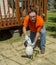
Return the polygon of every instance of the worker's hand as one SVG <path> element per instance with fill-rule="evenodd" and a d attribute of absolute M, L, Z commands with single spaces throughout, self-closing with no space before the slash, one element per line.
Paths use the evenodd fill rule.
<path fill-rule="evenodd" d="M 35 42 L 34 41 L 31 45 L 34 49 L 35 43 Z"/>
<path fill-rule="evenodd" d="M 25 39 L 30 46 L 31 44 L 31 40 L 26 34 Z"/>

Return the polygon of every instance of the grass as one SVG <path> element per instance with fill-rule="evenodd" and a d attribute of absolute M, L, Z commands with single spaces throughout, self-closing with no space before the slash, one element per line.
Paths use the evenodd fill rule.
<path fill-rule="evenodd" d="M 48 11 L 47 14 L 46 27 L 46 31 L 48 36 L 49 35 L 55 38 L 56 38 L 56 12 L 50 11 Z"/>

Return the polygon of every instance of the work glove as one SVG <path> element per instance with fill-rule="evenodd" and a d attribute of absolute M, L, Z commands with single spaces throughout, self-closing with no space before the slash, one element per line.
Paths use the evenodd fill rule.
<path fill-rule="evenodd" d="M 31 44 L 31 40 L 26 34 L 25 39 L 30 46 L 32 43 Z"/>
<path fill-rule="evenodd" d="M 35 45 L 35 42 L 31 43 L 31 45 L 34 49 Z"/>

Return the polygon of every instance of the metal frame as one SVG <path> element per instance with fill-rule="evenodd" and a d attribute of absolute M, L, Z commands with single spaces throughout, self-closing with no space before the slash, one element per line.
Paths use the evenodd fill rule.
<path fill-rule="evenodd" d="M 10 15 L 10 8 L 9 5 L 7 6 L 8 9 L 7 10 L 8 10 L 8 16 L 6 14 L 5 0 L 2 0 L 3 1 L 3 10 L 4 10 L 4 16 L 2 16 L 2 12 L 1 12 L 1 6 L 0 6 L 0 29 L 2 29 L 2 28 L 9 28 L 9 27 L 14 27 L 14 26 L 21 26 L 23 23 L 25 17 L 27 15 L 27 12 L 30 9 L 30 4 L 32 4 L 33 3 L 35 9 L 37 10 L 38 13 L 38 15 L 42 16 L 44 18 L 44 20 L 46 20 L 46 12 L 47 12 L 47 0 L 22 0 L 21 2 L 22 2 L 22 7 L 19 7 L 19 2 L 20 2 L 20 0 L 15 0 L 15 6 L 16 8 L 14 9 L 13 5 L 14 5 L 13 0 L 11 0 L 12 1 L 12 15 Z M 25 16 L 23 16 L 23 11 L 25 11 L 26 14 Z M 16 11 L 16 14 L 14 15 L 14 12 Z M 39 9 L 37 7 L 39 7 Z M 20 12 L 22 13 L 20 14 Z M 25 1 L 25 4 L 24 4 Z M 8 0 L 7 1 L 8 2 Z M 24 7 L 24 6 L 26 6 Z M 20 9 L 20 8 L 22 8 Z M 34 1 L 34 2 L 33 1 Z M 28 3 L 27 3 L 28 2 Z M 23 5 L 24 4 L 24 5 Z M 21 15 L 22 14 L 22 15 Z M 43 15 L 44 14 L 44 15 Z"/>

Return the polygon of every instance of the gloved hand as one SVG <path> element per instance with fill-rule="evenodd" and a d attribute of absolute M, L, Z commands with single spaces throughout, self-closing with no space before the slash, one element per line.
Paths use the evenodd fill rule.
<path fill-rule="evenodd" d="M 26 34 L 25 39 L 30 46 L 31 44 L 31 40 Z"/>
<path fill-rule="evenodd" d="M 35 43 L 35 42 L 34 41 L 31 45 L 34 49 Z"/>

